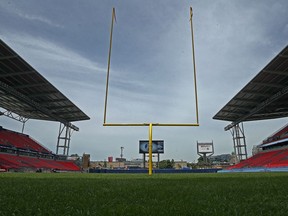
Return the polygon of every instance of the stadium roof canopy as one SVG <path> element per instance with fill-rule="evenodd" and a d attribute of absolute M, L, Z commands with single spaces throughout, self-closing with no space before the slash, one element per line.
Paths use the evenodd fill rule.
<path fill-rule="evenodd" d="M 239 92 L 212 118 L 215 119 L 229 121 L 233 122 L 224 129 L 228 130 L 239 123 L 246 121 L 262 120 L 280 118 L 288 116 L 288 46 L 287 46 L 265 67 Z"/>
<path fill-rule="evenodd" d="M 31 119 L 46 120 L 62 122 L 62 123 L 67 124 L 74 121 L 86 120 L 90 119 L 87 115 L 76 106 L 39 73 L 6 44 L 0 39 L 0 107 L 26 118 Z"/>

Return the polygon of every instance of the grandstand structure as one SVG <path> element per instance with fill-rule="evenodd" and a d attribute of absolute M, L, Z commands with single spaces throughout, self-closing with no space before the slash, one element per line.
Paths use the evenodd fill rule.
<path fill-rule="evenodd" d="M 264 139 L 262 143 L 258 145 L 257 146 L 257 153 L 255 154 L 251 157 L 237 164 L 230 167 L 229 166 L 229 170 L 241 169 L 248 168 L 279 168 L 288 167 L 288 124 L 278 130 L 271 135 Z"/>
<path fill-rule="evenodd" d="M 288 132 L 288 127 L 286 126 L 269 137 L 264 142 L 257 147 L 262 151 L 247 160 L 247 150 L 243 122 L 250 121 L 263 120 L 279 118 L 283 118 L 288 116 L 288 45 L 282 51 L 278 54 L 242 89 L 216 114 L 213 119 L 229 121 L 232 122 L 225 127 L 225 131 L 230 130 L 233 138 L 234 150 L 239 163 L 234 168 L 238 167 L 272 166 L 288 166 L 285 157 L 287 156 L 288 150 L 286 149 L 275 150 L 276 147 L 284 144 L 283 142 L 279 142 L 280 139 L 276 140 L 274 139 L 282 137 L 288 138 L 284 135 Z"/>
<path fill-rule="evenodd" d="M 69 152 L 71 137 L 73 131 L 79 131 L 79 128 L 72 123 L 76 121 L 89 120 L 90 118 L 74 104 L 19 55 L 3 41 L 0 38 L 0 117 L 5 116 L 21 122 L 23 125 L 22 130 L 22 134 L 4 129 L 0 127 L 0 166 L 18 168 L 25 167 L 70 170 L 76 169 L 69 161 L 62 161 L 68 156 Z M 53 153 L 27 135 L 23 134 L 24 130 L 25 124 L 30 119 L 60 122 L 56 152 L 56 154 Z"/>
<path fill-rule="evenodd" d="M 8 130 L 0 127 L 0 168 L 6 170 L 10 170 L 25 171 L 29 170 L 31 171 L 44 170 L 55 171 L 59 170 L 66 171 L 80 171 L 80 167 L 72 161 L 68 161 L 65 157 L 58 155 L 54 154 L 49 150 L 33 139 L 27 135 L 22 133 L 16 133 L 18 132 Z"/>
<path fill-rule="evenodd" d="M 263 141 L 261 145 L 260 143 L 257 147 L 259 149 L 264 150 L 268 150 L 272 148 L 275 149 L 276 147 L 279 148 L 279 147 L 282 148 L 283 146 L 287 146 L 288 142 L 288 124 L 286 125 L 275 132 Z"/>

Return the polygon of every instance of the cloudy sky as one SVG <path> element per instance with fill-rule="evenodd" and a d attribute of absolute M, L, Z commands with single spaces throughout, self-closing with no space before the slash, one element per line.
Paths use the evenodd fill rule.
<path fill-rule="evenodd" d="M 46 1 L 30 0 L 22 1 L 0 0 L 0 37 L 48 80 L 92 119 L 88 121 L 74 122 L 81 130 L 72 134 L 70 153 L 90 153 L 93 160 L 104 160 L 109 156 L 120 157 L 120 146 L 124 146 L 124 156 L 128 159 L 141 158 L 138 152 L 138 140 L 148 138 L 148 127 L 102 127 L 111 16 L 112 7 L 116 8 L 117 22 L 114 27 L 109 96 L 107 115 L 107 122 L 128 122 L 195 123 L 195 109 L 193 85 L 193 72 L 189 15 L 189 7 L 193 6 L 193 17 L 198 88 L 200 127 L 153 127 L 153 139 L 165 139 L 165 153 L 161 159 L 168 159 L 193 161 L 197 159 L 196 143 L 213 141 L 215 148 L 215 154 L 231 153 L 233 149 L 232 138 L 230 132 L 225 132 L 224 128 L 229 122 L 213 120 L 212 117 L 249 81 L 277 54 L 288 44 L 288 2 L 284 0 L 262 0 L 254 1 L 220 0 L 186 1 L 164 0 L 155 1 L 130 0 L 122 1 L 78 0 Z M 26 124 L 25 132 L 55 152 L 59 123 L 33 120 L 29 120 Z M 246 140 L 250 156 L 252 145 L 256 145 L 273 132 L 287 123 L 287 119 L 274 120 L 245 123 Z M 1 116 L 0 125 L 9 129 L 20 131 L 22 126 L 20 123 Z"/>

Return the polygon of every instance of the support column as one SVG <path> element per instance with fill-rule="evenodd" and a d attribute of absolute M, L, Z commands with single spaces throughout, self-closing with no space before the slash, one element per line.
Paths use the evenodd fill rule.
<path fill-rule="evenodd" d="M 73 130 L 66 124 L 60 123 L 58 138 L 57 145 L 56 154 L 62 154 L 59 152 L 61 148 L 62 149 L 63 149 L 62 155 L 68 156 L 69 154 L 70 142 Z"/>
<path fill-rule="evenodd" d="M 241 125 L 238 124 L 234 126 L 230 129 L 231 134 L 233 138 L 234 150 L 236 157 L 237 161 L 239 162 L 247 159 L 247 152 L 246 139 L 245 137 L 243 123 L 241 123 Z"/>
<path fill-rule="evenodd" d="M 153 166 L 152 155 L 152 128 L 153 126 L 151 122 L 149 125 L 149 174 L 151 177 L 152 173 Z"/>
<path fill-rule="evenodd" d="M 143 167 L 145 170 L 146 166 L 146 155 L 147 154 L 143 153 Z"/>

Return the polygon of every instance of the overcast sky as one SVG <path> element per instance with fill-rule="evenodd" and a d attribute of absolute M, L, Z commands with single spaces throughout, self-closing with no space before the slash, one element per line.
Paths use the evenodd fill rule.
<path fill-rule="evenodd" d="M 193 161 L 197 159 L 196 143 L 213 141 L 216 154 L 231 153 L 233 150 L 232 137 L 229 131 L 225 133 L 224 128 L 229 122 L 211 119 L 216 113 L 288 44 L 288 0 L 260 0 L 256 1 L 218 0 L 186 1 L 164 0 L 145 0 L 108 1 L 92 0 L 83 1 L 77 0 L 48 1 L 28 0 L 22 1 L 0 0 L 0 37 L 5 42 L 92 119 L 73 123 L 80 128 L 80 132 L 73 132 L 70 153 L 89 153 L 93 160 L 104 160 L 109 156 L 120 157 L 120 147 L 124 146 L 124 156 L 128 159 L 141 158 L 138 143 L 140 139 L 148 139 L 148 127 L 102 127 L 110 28 L 112 7 L 116 8 L 117 22 L 114 27 L 109 96 L 107 115 L 107 122 L 126 122 L 195 123 L 195 111 L 190 27 L 189 18 L 189 6 L 193 7 L 194 14 L 193 19 L 195 38 L 195 50 L 197 73 L 200 122 L 200 127 L 153 127 L 153 139 L 165 139 L 165 153 L 161 159 L 168 159 Z M 258 144 L 269 135 L 287 123 L 287 118 L 274 120 L 244 123 L 249 156 L 253 146 Z M 25 132 L 55 152 L 58 133 L 59 123 L 34 120 L 30 120 L 26 123 Z M 0 122 L 4 128 L 21 131 L 22 124 L 2 116 Z"/>

